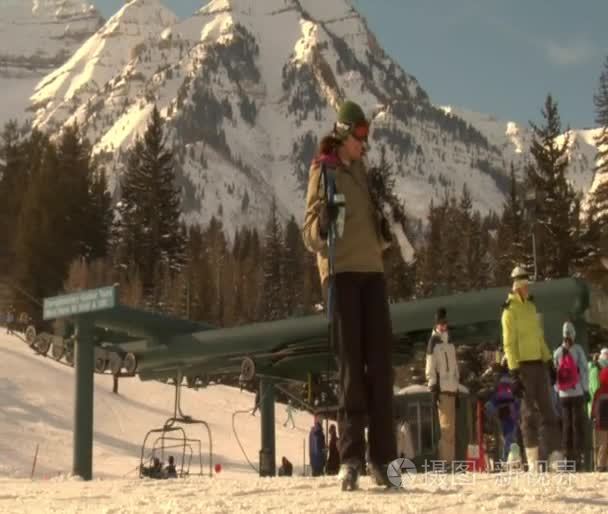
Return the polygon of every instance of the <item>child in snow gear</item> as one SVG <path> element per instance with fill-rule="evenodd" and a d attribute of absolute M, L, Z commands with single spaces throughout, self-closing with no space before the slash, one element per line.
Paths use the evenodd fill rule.
<path fill-rule="evenodd" d="M 566 459 L 577 462 L 577 467 L 582 466 L 582 456 L 584 449 L 585 416 L 584 405 L 589 398 L 588 385 L 588 364 L 584 351 L 581 346 L 575 343 L 576 333 L 572 322 L 566 322 L 563 327 L 563 341 L 561 346 L 554 351 L 554 361 L 557 372 L 556 386 L 559 394 L 562 416 L 562 448 L 566 454 Z"/>
<path fill-rule="evenodd" d="M 518 436 L 518 429 L 520 405 L 520 400 L 513 393 L 513 382 L 508 372 L 507 366 L 505 361 L 504 367 L 500 371 L 495 390 L 486 404 L 486 412 L 490 415 L 496 415 L 500 424 L 504 443 L 502 454 L 500 457 L 502 461 L 507 461 L 510 454 L 511 445 L 517 442 Z"/>
<path fill-rule="evenodd" d="M 501 319 L 503 343 L 510 373 L 514 384 L 515 394 L 519 395 L 523 394 L 521 409 L 523 438 L 529 469 L 535 470 L 539 460 L 539 428 L 543 438 L 543 445 L 549 457 L 549 467 L 554 470 L 563 458 L 558 418 L 552 404 L 552 393 L 549 372 L 552 356 L 546 343 L 533 299 L 529 294 L 527 272 L 518 266 L 512 271 L 513 287 L 504 305 Z"/>
<path fill-rule="evenodd" d="M 608 367 L 604 367 L 600 373 L 600 386 L 594 396 L 592 403 L 592 417 L 594 424 L 594 435 L 595 445 L 597 449 L 595 459 L 596 470 L 603 472 L 608 471 Z"/>
<path fill-rule="evenodd" d="M 381 212 L 375 208 L 370 194 L 367 170 L 363 159 L 369 124 L 360 106 L 348 100 L 341 105 L 332 133 L 321 141 L 319 152 L 310 169 L 303 229 L 303 237 L 306 247 L 316 254 L 321 283 L 326 297 L 337 358 L 340 388 L 338 418 L 340 462 L 345 469 L 341 476 L 350 489 L 362 468 L 365 450 L 364 429 L 369 418 L 370 458 L 379 466 L 385 466 L 396 458 L 396 446 L 392 410 L 393 397 L 392 332 L 382 254 L 388 243 L 382 236 L 381 226 L 386 222 Z M 328 189 L 343 196 L 342 207 L 334 206 L 328 197 Z M 342 235 L 330 230 L 337 225 L 341 210 L 345 211 Z"/>
<path fill-rule="evenodd" d="M 439 459 L 449 467 L 453 463 L 455 450 L 455 434 L 456 402 L 459 385 L 459 371 L 455 348 L 449 340 L 447 313 L 445 308 L 441 307 L 437 311 L 435 317 L 435 326 L 433 330 L 427 347 L 425 371 L 429 389 L 433 394 L 438 410 L 441 433 L 439 444 Z"/>

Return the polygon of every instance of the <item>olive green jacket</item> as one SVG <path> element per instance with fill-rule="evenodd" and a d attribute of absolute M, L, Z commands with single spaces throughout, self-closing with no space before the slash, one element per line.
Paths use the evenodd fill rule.
<path fill-rule="evenodd" d="M 335 257 L 335 272 L 384 272 L 382 254 L 387 245 L 380 234 L 381 213 L 376 212 L 370 194 L 366 169 L 362 161 L 354 161 L 348 168 L 341 164 L 335 171 L 336 190 L 345 196 L 345 217 L 343 236 L 337 238 Z M 312 252 L 317 254 L 317 262 L 322 283 L 328 278 L 329 272 L 327 241 L 321 235 L 319 225 L 319 213 L 324 202 L 326 202 L 324 181 L 320 166 L 314 162 L 310 169 L 306 203 L 306 209 L 303 227 L 303 239 L 306 247 Z"/>

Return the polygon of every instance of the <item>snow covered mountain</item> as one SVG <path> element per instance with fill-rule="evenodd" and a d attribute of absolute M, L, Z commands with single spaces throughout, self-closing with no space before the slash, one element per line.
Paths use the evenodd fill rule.
<path fill-rule="evenodd" d="M 499 120 L 496 116 L 450 106 L 442 107 L 447 114 L 461 118 L 481 132 L 488 140 L 492 144 L 502 151 L 506 164 L 512 163 L 519 174 L 524 173 L 524 167 L 530 157 L 528 153 L 532 140 L 532 129 L 528 126 L 522 126 L 512 121 Z M 599 134 L 599 129 L 568 130 L 570 164 L 568 170 L 568 178 L 576 190 L 585 193 L 589 192 L 593 182 L 597 148 L 594 138 Z M 558 142 L 562 145 L 566 132 Z"/>
<path fill-rule="evenodd" d="M 78 122 L 110 170 L 110 184 L 114 189 L 124 165 L 125 152 L 143 129 L 154 104 L 158 106 L 169 128 L 168 140 L 176 147 L 179 183 L 183 190 L 183 211 L 188 222 L 207 222 L 212 215 L 221 217 L 228 232 L 242 225 L 264 226 L 272 196 L 276 197 L 280 215 L 302 217 L 308 166 L 321 136 L 330 130 L 338 103 L 346 97 L 360 102 L 373 121 L 369 159 L 376 162 L 382 145 L 398 176 L 396 185 L 412 218 L 424 219 L 430 199 L 441 196 L 446 185 L 459 193 L 465 182 L 471 191 L 475 205 L 483 212 L 500 207 L 508 187 L 508 166 L 515 147 L 498 122 L 493 124 L 456 116 L 433 104 L 420 84 L 385 53 L 349 0 L 212 0 L 190 18 L 180 21 L 157 0 L 131 0 L 80 47 L 67 62 L 43 78 L 31 97 L 35 126 L 53 132 L 69 123 Z M 407 239 L 399 234 L 403 249 L 408 250 Z M 580 183 L 586 183 L 588 171 L 582 171 Z"/>
<path fill-rule="evenodd" d="M 29 98 L 37 83 L 42 77 L 63 64 L 80 46 L 85 41 L 103 25 L 104 20 L 92 5 L 82 0 L 0 0 L 0 88 L 3 97 L 0 103 L 0 125 L 13 118 L 24 120 L 27 116 L 26 109 L 29 105 Z"/>
<path fill-rule="evenodd" d="M 364 20 L 346 0 L 266 0 L 214 0 L 189 19 L 178 22 L 155 0 L 133 0 L 112 17 L 69 61 L 42 81 L 32 97 L 36 125 L 49 131 L 76 120 L 95 144 L 95 150 L 116 164 L 117 174 L 126 148 L 143 127 L 155 102 L 170 125 L 170 138 L 177 148 L 186 219 L 200 222 L 220 213 L 228 230 L 242 224 L 260 223 L 265 219 L 272 195 L 276 195 L 281 214 L 301 217 L 307 169 L 320 135 L 329 131 L 338 102 L 347 97 L 358 100 L 373 119 L 371 159 L 377 159 L 379 146 L 387 146 L 387 155 L 398 173 L 398 187 L 412 216 L 423 218 L 430 198 L 439 194 L 448 183 L 458 190 L 467 181 L 479 208 L 485 211 L 500 203 L 507 180 L 501 170 L 502 154 L 480 132 L 432 105 L 422 87 L 383 52 Z"/>

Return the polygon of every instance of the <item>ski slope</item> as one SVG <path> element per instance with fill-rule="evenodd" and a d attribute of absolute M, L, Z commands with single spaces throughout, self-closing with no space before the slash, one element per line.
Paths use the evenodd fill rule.
<path fill-rule="evenodd" d="M 214 476 L 162 481 L 136 478 L 135 469 L 139 461 L 139 447 L 147 430 L 162 423 L 172 412 L 173 391 L 170 386 L 131 379 L 121 380 L 118 396 L 111 393 L 111 377 L 96 376 L 95 400 L 94 479 L 88 483 L 69 475 L 72 457 L 73 369 L 36 355 L 16 337 L 0 334 L 0 513 L 28 514 L 33 513 L 166 514 L 203 513 L 306 513 L 419 512 L 470 513 L 474 511 L 531 513 L 536 512 L 605 512 L 608 507 L 608 474 L 588 473 L 565 476 L 543 474 L 537 477 L 521 473 L 505 476 L 476 474 L 460 475 L 417 475 L 403 488 L 386 491 L 373 485 L 368 477 L 362 477 L 360 492 L 341 493 L 336 477 L 302 477 L 302 446 L 312 420 L 308 413 L 295 413 L 296 429 L 283 428 L 284 406 L 276 405 L 277 460 L 284 454 L 294 463 L 294 478 L 261 478 L 248 466 L 232 434 L 231 422 L 233 410 L 251 408 L 254 395 L 219 385 L 201 391 L 183 390 L 184 412 L 208 420 L 214 436 L 214 461 L 222 464 L 223 470 Z M 260 441 L 259 418 L 246 413 L 237 417 L 237 431 L 250 458 L 256 465 Z M 36 443 L 40 448 L 34 480 L 29 479 Z"/>
<path fill-rule="evenodd" d="M 0 340 L 0 476 L 29 477 L 36 445 L 40 445 L 35 477 L 45 479 L 69 473 L 72 466 L 72 420 L 74 408 L 74 369 L 37 355 L 17 337 L 1 334 Z M 135 469 L 139 462 L 141 445 L 148 430 L 160 427 L 173 413 L 174 387 L 157 382 L 142 382 L 137 378 L 127 378 L 119 380 L 119 395 L 112 394 L 112 377 L 95 374 L 93 475 L 97 478 L 118 478 L 137 475 Z M 232 413 L 237 410 L 251 410 L 255 401 L 252 393 L 225 386 L 213 386 L 197 391 L 183 387 L 182 408 L 185 414 L 207 421 L 212 431 L 214 462 L 222 465 L 224 475 L 255 475 L 241 452 L 232 432 Z M 277 403 L 275 410 L 277 442 L 277 460 L 285 454 L 294 465 L 294 473 L 302 473 L 302 446 L 312 423 L 312 415 L 302 411 L 295 412 L 296 429 L 282 427 L 286 418 L 285 405 Z M 257 464 L 261 438 L 259 411 L 255 417 L 247 413 L 236 416 L 236 427 L 238 436 L 250 460 Z M 203 438 L 204 433 L 192 431 L 193 436 Z"/>

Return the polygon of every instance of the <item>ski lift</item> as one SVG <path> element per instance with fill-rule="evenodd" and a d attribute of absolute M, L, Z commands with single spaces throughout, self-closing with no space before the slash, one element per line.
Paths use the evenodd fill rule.
<path fill-rule="evenodd" d="M 183 413 L 181 409 L 181 388 L 183 377 L 181 370 L 178 370 L 175 382 L 175 399 L 173 416 L 167 419 L 162 427 L 149 430 L 144 439 L 141 450 L 139 472 L 140 479 L 147 476 L 154 478 L 167 478 L 151 465 L 156 459 L 162 463 L 171 450 L 178 452 L 181 458 L 176 466 L 177 477 L 182 477 L 193 475 L 204 476 L 201 439 L 192 438 L 187 435 L 185 428 L 190 425 L 201 425 L 206 428 L 209 445 L 209 477 L 213 474 L 212 436 L 209 426 L 205 421 L 195 419 Z M 198 462 L 198 472 L 192 472 L 193 459 L 195 467 Z M 149 467 L 144 465 L 150 463 Z"/>

